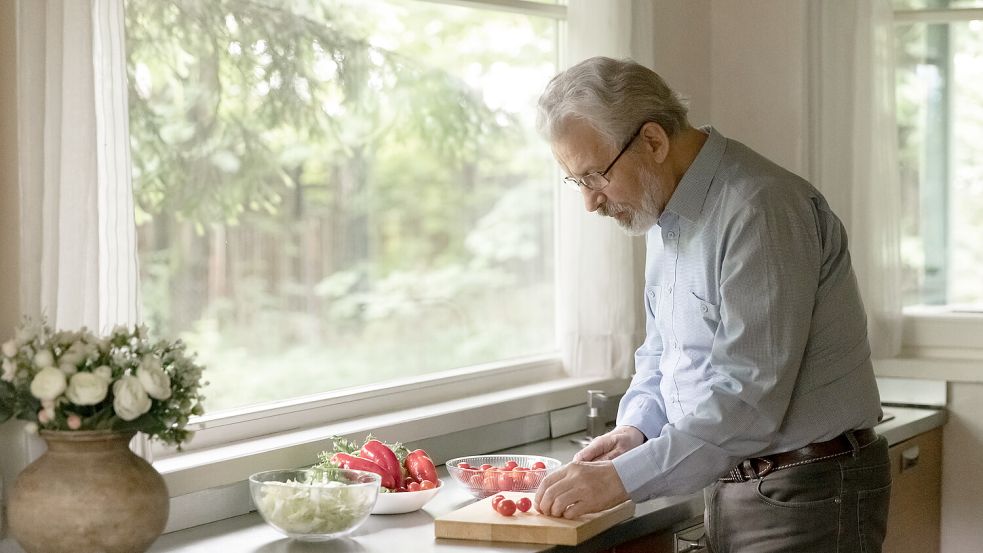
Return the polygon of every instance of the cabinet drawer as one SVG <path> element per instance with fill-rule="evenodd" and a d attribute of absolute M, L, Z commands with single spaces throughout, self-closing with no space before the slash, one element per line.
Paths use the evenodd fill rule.
<path fill-rule="evenodd" d="M 889 450 L 892 476 L 892 489 L 887 532 L 883 553 L 938 553 L 940 546 L 940 524 L 942 429 L 938 428 L 892 446 Z"/>

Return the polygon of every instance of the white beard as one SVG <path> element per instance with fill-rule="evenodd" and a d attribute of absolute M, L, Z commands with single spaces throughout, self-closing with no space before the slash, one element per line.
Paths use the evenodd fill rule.
<path fill-rule="evenodd" d="M 661 213 L 659 206 L 660 192 L 657 177 L 642 166 L 637 177 L 642 184 L 641 208 L 637 209 L 621 204 L 605 203 L 600 206 L 597 211 L 600 215 L 614 218 L 626 233 L 631 236 L 638 236 L 646 234 L 649 229 L 657 223 Z"/>

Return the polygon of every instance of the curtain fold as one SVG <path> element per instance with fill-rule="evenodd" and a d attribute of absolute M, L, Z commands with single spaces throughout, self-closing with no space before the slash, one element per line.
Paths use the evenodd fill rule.
<path fill-rule="evenodd" d="M 93 0 L 74 2 L 21 0 L 18 4 L 18 124 L 22 234 L 21 239 L 21 311 L 32 317 L 44 316 L 57 328 L 87 327 L 101 333 L 118 324 L 133 324 L 139 322 L 138 275 L 129 152 L 122 0 Z"/>
<path fill-rule="evenodd" d="M 900 352 L 902 315 L 899 241 L 900 225 L 900 184 L 897 161 L 897 136 L 894 89 L 894 51 L 893 14 L 888 0 L 809 3 L 807 99 L 810 135 L 806 143 L 809 178 L 824 194 L 847 228 L 853 261 L 868 317 L 868 331 L 874 358 L 894 357 Z"/>
<path fill-rule="evenodd" d="M 580 194 L 561 189 L 558 201 L 558 255 L 557 278 L 558 295 L 557 312 L 558 341 L 568 373 L 577 377 L 629 377 L 634 369 L 634 352 L 644 337 L 644 318 L 642 297 L 645 257 L 644 238 L 630 238 L 613 222 L 586 212 Z M 630 58 L 651 68 L 654 60 L 652 33 L 655 12 L 651 2 L 639 0 L 620 0 L 605 2 L 586 0 L 570 0 L 568 4 L 566 67 L 593 56 L 602 55 L 615 58 Z"/>

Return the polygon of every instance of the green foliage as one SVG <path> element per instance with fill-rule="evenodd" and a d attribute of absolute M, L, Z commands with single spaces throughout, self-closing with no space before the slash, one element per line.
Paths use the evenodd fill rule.
<path fill-rule="evenodd" d="M 544 317 L 528 315 L 530 293 L 545 293 L 552 264 L 552 160 L 531 125 L 532 100 L 518 108 L 498 103 L 468 75 L 489 75 L 499 66 L 523 69 L 546 83 L 555 59 L 555 23 L 420 2 L 391 1 L 273 0 L 127 0 L 127 41 L 131 132 L 145 319 L 164 335 L 184 337 L 209 364 L 215 406 L 232 406 L 456 367 L 529 351 L 550 340 L 551 303 L 542 306 Z M 523 40 L 487 40 L 519 30 Z M 515 349 L 500 346 L 518 330 Z"/>

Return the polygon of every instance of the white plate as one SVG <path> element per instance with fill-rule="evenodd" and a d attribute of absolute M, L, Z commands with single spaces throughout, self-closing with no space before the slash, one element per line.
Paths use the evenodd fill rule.
<path fill-rule="evenodd" d="M 436 495 L 442 487 L 442 481 L 438 479 L 438 484 L 436 488 L 412 492 L 379 493 L 372 514 L 398 514 L 412 512 L 420 509 Z"/>

